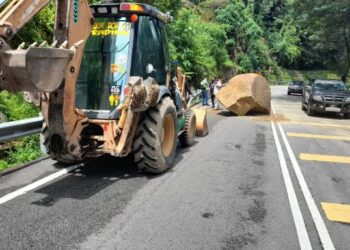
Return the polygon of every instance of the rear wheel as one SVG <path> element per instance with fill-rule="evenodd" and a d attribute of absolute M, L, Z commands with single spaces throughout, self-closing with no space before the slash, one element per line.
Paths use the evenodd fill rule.
<path fill-rule="evenodd" d="M 288 92 L 288 95 L 291 95 L 291 92 Z"/>
<path fill-rule="evenodd" d="M 186 118 L 185 124 L 184 131 L 179 138 L 180 144 L 184 147 L 192 146 L 194 142 L 196 131 L 196 117 L 194 112 L 190 110 L 188 110 L 185 115 L 185 120 Z"/>
<path fill-rule="evenodd" d="M 168 97 L 166 97 L 154 108 L 152 108 L 145 112 L 141 121 L 137 129 L 133 145 L 134 155 L 138 169 L 152 173 L 162 173 L 169 169 L 174 160 L 176 148 L 176 139 L 177 135 L 176 130 L 176 109 L 172 100 Z"/>

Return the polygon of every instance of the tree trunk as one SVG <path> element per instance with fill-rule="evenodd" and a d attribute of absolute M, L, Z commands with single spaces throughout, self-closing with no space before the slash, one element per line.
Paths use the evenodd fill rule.
<path fill-rule="evenodd" d="M 345 82 L 346 82 L 347 79 L 349 74 L 350 68 L 350 47 L 349 28 L 348 24 L 345 24 L 344 30 L 344 34 L 345 52 L 346 53 L 345 60 L 346 60 L 344 70 L 342 76 L 342 81 Z"/>

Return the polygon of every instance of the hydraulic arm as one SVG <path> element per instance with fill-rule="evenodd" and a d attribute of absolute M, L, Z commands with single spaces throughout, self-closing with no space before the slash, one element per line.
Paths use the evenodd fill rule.
<path fill-rule="evenodd" d="M 66 72 L 66 80 L 68 81 L 76 78 L 84 48 L 84 44 L 90 33 L 93 22 L 93 17 L 86 0 L 56 0 L 56 17 L 54 37 L 54 41 L 50 48 L 46 48 L 45 42 L 38 47 L 33 43 L 28 49 L 23 50 L 21 45 L 17 50 L 12 50 L 6 41 L 10 39 L 44 7 L 51 1 L 47 0 L 15 0 L 10 2 L 0 14 L 0 39 L 1 75 L 0 88 L 4 89 L 26 91 L 51 92 L 57 89 L 61 84 Z"/>
<path fill-rule="evenodd" d="M 55 155 L 67 161 L 80 159 L 82 157 L 77 134 L 81 132 L 86 117 L 75 109 L 75 84 L 77 79 L 86 41 L 92 29 L 94 19 L 89 6 L 87 0 L 56 0 L 56 15 L 53 44 L 49 46 L 44 43 L 38 46 L 32 44 L 25 50 L 22 45 L 16 50 L 12 50 L 7 42 L 44 7 L 51 1 L 48 0 L 12 0 L 0 14 L 0 89 L 15 91 L 30 91 L 42 93 L 41 105 L 45 123 L 42 133 L 54 135 L 49 141 L 44 141 L 50 150 L 56 150 Z"/>

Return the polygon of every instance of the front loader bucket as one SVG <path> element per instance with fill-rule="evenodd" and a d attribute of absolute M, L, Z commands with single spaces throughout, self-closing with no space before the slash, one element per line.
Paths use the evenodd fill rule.
<path fill-rule="evenodd" d="M 207 136 L 209 133 L 207 122 L 207 110 L 205 109 L 194 108 L 191 110 L 195 113 L 196 117 L 196 136 L 203 137 Z"/>
<path fill-rule="evenodd" d="M 0 67 L 1 71 L 0 82 L 0 89 L 15 91 L 48 92 L 51 92 L 57 89 L 60 85 L 65 75 L 66 68 L 74 53 L 73 51 L 68 49 L 48 48 L 30 48 L 27 50 L 16 50 L 0 51 Z"/>

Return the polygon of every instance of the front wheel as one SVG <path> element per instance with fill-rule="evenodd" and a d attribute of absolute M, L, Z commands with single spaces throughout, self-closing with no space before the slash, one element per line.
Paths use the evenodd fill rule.
<path fill-rule="evenodd" d="M 165 97 L 156 107 L 150 109 L 143 114 L 141 121 L 137 129 L 133 145 L 134 156 L 138 169 L 146 172 L 155 173 L 162 173 L 169 169 L 169 168 L 173 162 L 175 155 L 177 138 L 176 127 L 177 118 L 176 113 L 176 109 L 174 104 L 170 97 Z"/>
<path fill-rule="evenodd" d="M 194 112 L 190 110 L 188 110 L 185 115 L 185 123 L 184 132 L 180 135 L 179 139 L 180 143 L 183 147 L 188 147 L 193 145 L 195 137 L 196 131 L 196 117 Z"/>
<path fill-rule="evenodd" d="M 314 110 L 312 110 L 310 101 L 309 100 L 307 107 L 307 115 L 310 116 L 314 115 L 315 111 L 314 113 Z"/>
<path fill-rule="evenodd" d="M 304 100 L 302 100 L 301 107 L 302 111 L 306 111 L 307 109 L 305 107 Z"/>

